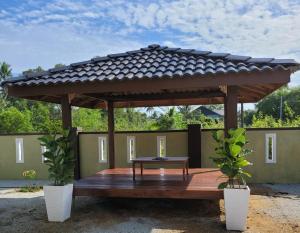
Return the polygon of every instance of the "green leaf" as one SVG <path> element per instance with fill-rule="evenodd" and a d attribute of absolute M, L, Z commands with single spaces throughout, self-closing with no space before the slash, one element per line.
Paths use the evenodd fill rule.
<path fill-rule="evenodd" d="M 250 178 L 251 177 L 253 176 L 249 173 L 245 171 L 243 171 L 242 174 L 245 175 Z"/>
<path fill-rule="evenodd" d="M 230 151 L 231 155 L 235 157 L 240 153 L 242 149 L 239 145 L 233 144 L 229 146 Z"/>
<path fill-rule="evenodd" d="M 228 182 L 223 182 L 218 185 L 218 189 L 223 189 L 227 187 L 228 186 Z"/>

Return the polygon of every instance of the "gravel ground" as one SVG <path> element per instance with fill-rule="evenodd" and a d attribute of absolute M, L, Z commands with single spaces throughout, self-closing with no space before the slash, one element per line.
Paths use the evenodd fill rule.
<path fill-rule="evenodd" d="M 47 219 L 43 195 L 42 191 L 34 193 L 22 193 L 18 192 L 14 189 L 4 189 L 0 191 L 0 233 L 17 232 L 66 233 L 72 232 L 101 233 L 103 232 L 108 233 L 118 232 L 123 233 L 160 233 L 164 232 L 169 233 L 185 232 L 189 233 L 206 232 L 226 232 L 225 228 L 224 205 L 223 201 L 189 200 L 166 200 L 162 199 L 158 200 L 148 199 L 106 199 L 82 197 L 76 198 L 74 204 L 72 212 L 72 218 L 63 223 L 49 223 Z M 300 232 L 300 197 L 294 193 L 288 195 L 286 191 L 272 190 L 269 186 L 252 186 L 255 195 L 251 195 L 247 232 Z"/>

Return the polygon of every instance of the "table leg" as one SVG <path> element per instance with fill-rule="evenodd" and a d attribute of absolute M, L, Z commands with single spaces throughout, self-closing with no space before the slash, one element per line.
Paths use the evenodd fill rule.
<path fill-rule="evenodd" d="M 188 168 L 189 170 L 188 162 L 186 162 L 186 175 L 190 175 L 189 174 Z"/>
<path fill-rule="evenodd" d="M 141 169 L 141 176 L 143 176 L 143 165 L 142 161 L 140 165 Z"/>
<path fill-rule="evenodd" d="M 185 163 L 183 163 L 183 180 L 185 180 Z"/>
<path fill-rule="evenodd" d="M 133 179 L 135 182 L 135 162 L 132 162 L 133 175 Z"/>

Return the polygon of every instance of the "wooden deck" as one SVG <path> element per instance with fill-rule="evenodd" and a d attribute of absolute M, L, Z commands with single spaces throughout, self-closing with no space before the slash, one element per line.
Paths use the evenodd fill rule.
<path fill-rule="evenodd" d="M 219 199 L 223 198 L 223 191 L 217 188 L 218 184 L 223 181 L 220 177 L 221 173 L 219 170 L 211 168 L 189 169 L 189 176 L 183 180 L 182 169 L 144 169 L 144 176 L 140 176 L 140 169 L 136 167 L 136 181 L 133 181 L 132 173 L 132 169 L 128 168 L 118 168 L 114 169 L 109 169 L 99 172 L 93 176 L 78 180 L 74 185 L 74 196 L 89 196 L 112 197 L 137 198 L 164 198 L 187 199 Z"/>

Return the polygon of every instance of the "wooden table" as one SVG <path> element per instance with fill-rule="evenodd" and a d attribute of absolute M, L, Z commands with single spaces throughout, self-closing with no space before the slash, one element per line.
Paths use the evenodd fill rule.
<path fill-rule="evenodd" d="M 188 175 L 188 157 L 163 157 L 166 159 L 155 159 L 155 157 L 140 157 L 132 160 L 133 179 L 134 181 L 135 179 L 135 167 L 138 162 L 140 164 L 141 172 L 141 177 L 143 174 L 143 170 L 144 164 L 182 164 L 183 166 L 183 179 L 185 179 L 185 175 Z"/>

